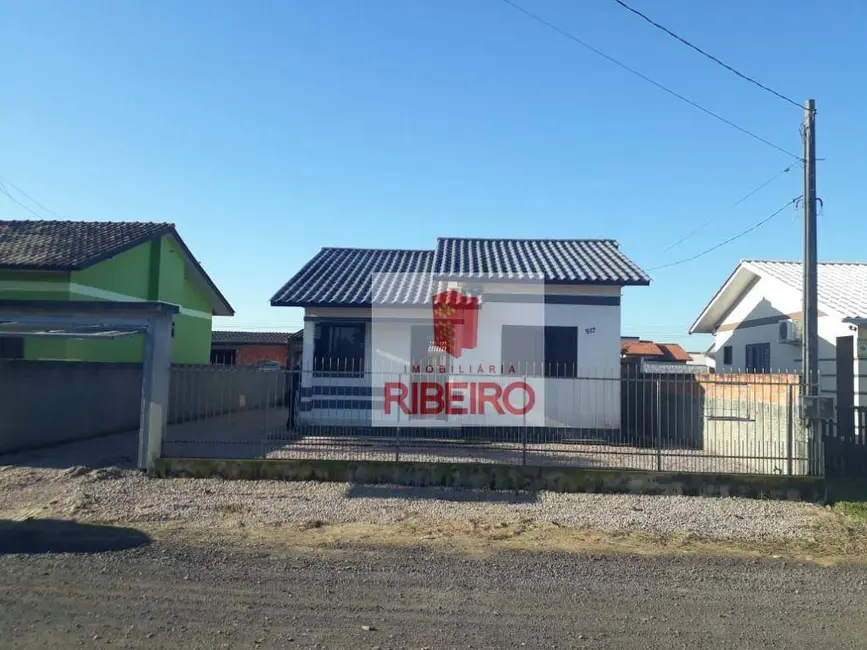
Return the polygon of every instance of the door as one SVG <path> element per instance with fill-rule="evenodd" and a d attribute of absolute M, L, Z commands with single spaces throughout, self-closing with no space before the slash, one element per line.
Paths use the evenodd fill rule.
<path fill-rule="evenodd" d="M 423 382 L 435 382 L 444 388 L 448 379 L 449 354 L 434 346 L 434 331 L 432 325 L 413 325 L 411 331 L 411 368 L 418 366 L 419 371 L 412 373 L 410 379 L 412 383 Z M 410 420 L 424 420 L 445 421 L 449 418 L 444 410 L 436 415 L 426 415 L 418 414 L 410 415 Z M 442 373 L 441 369 L 446 369 Z"/>

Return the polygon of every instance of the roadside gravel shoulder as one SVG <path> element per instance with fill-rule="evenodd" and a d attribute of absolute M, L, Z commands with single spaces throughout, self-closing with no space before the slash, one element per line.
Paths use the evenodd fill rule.
<path fill-rule="evenodd" d="M 64 517 L 104 523 L 155 524 L 172 523 L 206 527 L 223 523 L 229 518 L 250 526 L 353 524 L 391 525 L 409 521 L 431 526 L 463 521 L 479 526 L 513 526 L 527 523 L 610 533 L 686 534 L 717 539 L 814 540 L 819 522 L 828 515 L 824 508 L 804 503 L 746 499 L 669 496 L 497 492 L 449 488 L 415 488 L 395 486 L 365 486 L 336 483 L 257 481 L 228 481 L 217 479 L 151 479 L 134 470 L 111 467 L 91 470 L 86 468 L 56 469 L 0 467 L 0 512 L 17 512 L 39 517 Z"/>

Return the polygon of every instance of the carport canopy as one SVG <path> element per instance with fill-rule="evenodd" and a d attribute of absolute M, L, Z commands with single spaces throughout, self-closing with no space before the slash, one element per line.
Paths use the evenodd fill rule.
<path fill-rule="evenodd" d="M 145 352 L 143 360 L 142 403 L 140 419 L 138 464 L 141 469 L 151 469 L 160 454 L 167 419 L 170 371 L 172 317 L 180 311 L 177 305 L 164 302 L 34 300 L 2 300 L 0 304 L 0 337 L 60 337 L 76 339 L 112 339 L 138 334 L 145 335 Z"/>

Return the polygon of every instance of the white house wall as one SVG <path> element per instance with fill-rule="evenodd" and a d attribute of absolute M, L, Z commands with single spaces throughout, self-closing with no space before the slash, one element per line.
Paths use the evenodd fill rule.
<path fill-rule="evenodd" d="M 517 310 L 515 303 L 485 302 L 483 297 L 480 313 L 478 344 L 475 349 L 465 351 L 460 360 L 451 360 L 453 366 L 499 365 L 501 361 L 502 325 L 540 325 L 576 327 L 578 332 L 576 361 L 579 379 L 534 379 L 543 384 L 538 394 L 543 394 L 548 424 L 582 428 L 618 429 L 620 425 L 620 305 L 548 304 L 522 305 Z M 388 367 L 388 361 L 409 360 L 411 345 L 411 321 L 431 324 L 432 308 L 377 308 L 374 313 L 375 330 L 370 326 L 371 310 L 342 308 L 306 308 L 303 359 L 304 375 L 302 389 L 323 391 L 322 385 L 347 387 L 356 386 L 362 391 L 370 391 L 371 379 L 369 373 L 362 378 L 334 378 L 316 377 L 309 371 L 313 366 L 314 325 L 316 321 L 331 319 L 358 319 L 366 322 L 366 369 Z M 303 411 L 299 414 L 301 423 L 323 424 L 371 425 L 370 396 L 356 400 L 342 400 L 332 408 Z M 548 286 L 547 295 L 620 297 L 620 287 L 596 286 Z M 538 294 L 540 286 L 493 283 L 483 287 L 483 293 Z M 361 408 L 350 408 L 354 404 L 361 404 Z"/>
<path fill-rule="evenodd" d="M 714 337 L 714 345 L 717 373 L 742 372 L 746 366 L 746 346 L 752 344 L 770 343 L 770 354 L 771 368 L 776 371 L 793 371 L 799 369 L 795 361 L 800 358 L 799 346 L 779 342 L 778 321 L 763 325 L 752 325 L 751 321 L 774 318 L 784 319 L 788 315 L 801 311 L 800 293 L 771 278 L 760 278 L 757 282 L 742 298 L 725 318 Z M 732 364 L 725 364 L 723 349 L 726 345 L 732 347 Z"/>
<path fill-rule="evenodd" d="M 770 365 L 772 371 L 789 372 L 801 372 L 802 351 L 801 344 L 788 344 L 779 342 L 779 321 L 792 315 L 800 317 L 803 308 L 801 292 L 773 278 L 765 277 L 760 279 L 742 298 L 722 322 L 714 337 L 714 353 L 717 373 L 743 372 L 746 367 L 746 346 L 752 344 L 770 343 Z M 820 313 L 825 313 L 818 320 L 820 389 L 823 395 L 833 396 L 836 392 L 836 339 L 841 336 L 858 335 L 854 327 L 843 322 L 840 315 L 830 312 L 827 308 L 820 306 Z M 856 404 L 867 404 L 867 387 L 867 368 L 858 362 L 860 369 L 856 368 L 856 375 L 864 375 L 863 379 L 856 376 Z M 727 345 L 732 347 L 732 364 L 724 364 L 724 349 Z M 758 320 L 776 318 L 775 322 L 757 325 L 750 324 Z"/>

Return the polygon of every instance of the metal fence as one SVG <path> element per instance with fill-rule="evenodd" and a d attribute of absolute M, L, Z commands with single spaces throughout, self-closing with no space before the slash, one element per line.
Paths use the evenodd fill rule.
<path fill-rule="evenodd" d="M 829 480 L 844 481 L 855 481 L 867 479 L 867 406 L 837 406 L 836 419 L 820 421 L 820 426 L 823 442 L 824 463 L 825 473 Z M 842 422 L 844 418 L 848 419 L 847 423 Z"/>
<path fill-rule="evenodd" d="M 508 426 L 469 426 L 465 418 L 431 409 L 403 409 L 394 398 L 389 405 L 391 420 L 382 416 L 386 407 L 385 383 L 395 379 L 394 373 L 325 369 L 302 371 L 264 370 L 226 366 L 173 368 L 170 411 L 189 415 L 170 422 L 163 440 L 162 456 L 209 458 L 270 458 L 509 464 L 514 465 L 653 470 L 671 472 L 710 472 L 800 475 L 821 473 L 816 464 L 815 442 L 809 439 L 799 413 L 799 378 L 795 375 L 701 375 L 689 374 L 647 375 L 629 367 L 607 372 L 589 372 L 579 369 L 509 374 L 509 380 L 533 385 L 539 393 L 536 418 L 512 418 Z M 480 383 L 497 378 L 420 367 L 397 376 L 401 381 L 444 385 L 441 397 L 467 407 Z M 494 400 L 504 396 L 491 386 L 486 405 L 495 410 Z"/>

